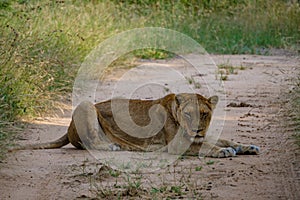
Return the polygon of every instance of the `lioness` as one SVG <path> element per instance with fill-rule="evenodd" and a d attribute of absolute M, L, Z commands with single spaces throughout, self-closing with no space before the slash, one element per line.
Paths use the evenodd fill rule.
<path fill-rule="evenodd" d="M 74 111 L 67 133 L 60 138 L 52 142 L 18 147 L 14 149 L 44 149 L 59 148 L 70 143 L 77 148 L 82 149 L 113 150 L 112 151 L 124 150 L 135 151 L 152 151 L 162 149 L 172 154 L 177 154 L 198 155 L 201 145 L 206 145 L 211 151 L 205 156 L 216 157 L 225 157 L 236 156 L 236 154 L 259 154 L 259 147 L 252 145 L 244 145 L 221 139 L 217 140 L 216 144 L 211 144 L 204 139 L 205 135 L 210 123 L 213 111 L 218 101 L 218 96 L 213 96 L 208 99 L 198 94 L 182 93 L 180 94 L 170 94 L 162 98 L 155 100 L 135 100 L 115 99 L 95 104 L 85 101 L 79 104 Z M 137 132 L 138 135 L 129 134 L 118 125 L 114 117 L 112 105 L 117 105 L 117 110 L 128 102 L 130 117 L 135 124 L 141 127 L 145 127 L 152 122 L 163 125 L 155 135 L 151 134 Z M 184 144 L 188 144 L 188 149 L 184 152 L 179 148 Z M 155 115 L 155 119 L 151 122 L 151 112 Z M 159 106 L 152 109 L 155 104 Z"/>

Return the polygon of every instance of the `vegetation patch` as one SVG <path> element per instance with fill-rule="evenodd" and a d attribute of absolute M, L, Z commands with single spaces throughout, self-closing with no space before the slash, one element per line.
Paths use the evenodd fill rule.
<path fill-rule="evenodd" d="M 230 64 L 221 64 L 216 67 L 218 67 L 217 74 L 221 75 L 220 76 L 219 78 L 223 81 L 229 80 L 228 79 L 230 74 L 231 75 L 237 75 L 239 70 L 244 70 L 247 68 L 245 67 L 241 65 L 242 66 L 233 66 Z"/>

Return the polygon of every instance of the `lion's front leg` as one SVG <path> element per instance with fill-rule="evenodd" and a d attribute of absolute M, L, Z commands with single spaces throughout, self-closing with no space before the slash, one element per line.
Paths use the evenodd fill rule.
<path fill-rule="evenodd" d="M 236 152 L 234 148 L 230 147 L 221 147 L 210 143 L 206 141 L 205 143 L 204 141 L 200 150 L 199 155 L 201 157 L 205 156 L 210 157 L 219 158 L 232 157 L 236 156 Z"/>
<path fill-rule="evenodd" d="M 74 123 L 79 137 L 80 137 L 82 147 L 86 149 L 93 150 L 107 150 L 116 151 L 120 150 L 120 146 L 111 142 L 106 136 L 101 127 L 99 124 L 98 118 L 97 111 L 95 107 L 91 102 L 85 101 L 81 103 L 80 103 L 74 111 L 73 116 Z"/>
<path fill-rule="evenodd" d="M 203 148 L 208 152 L 206 156 L 213 157 L 223 158 L 226 157 L 232 157 L 237 155 L 238 154 L 259 154 L 260 149 L 259 148 L 258 146 L 252 145 L 246 145 L 240 144 L 230 141 L 222 139 L 219 139 L 215 144 L 211 144 L 211 143 L 207 141 L 202 144 L 204 145 Z"/>
<path fill-rule="evenodd" d="M 219 139 L 216 145 L 220 147 L 229 147 L 233 148 L 236 152 L 236 154 L 259 154 L 260 150 L 260 148 L 258 146 L 254 145 L 247 145 L 241 144 L 226 140 L 222 139 Z"/>

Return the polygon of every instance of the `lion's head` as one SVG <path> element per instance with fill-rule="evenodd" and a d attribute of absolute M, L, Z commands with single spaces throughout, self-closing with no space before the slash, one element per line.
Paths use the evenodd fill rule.
<path fill-rule="evenodd" d="M 218 101 L 218 96 L 213 96 L 207 99 L 202 96 L 198 94 L 183 93 L 176 95 L 175 100 L 172 107 L 173 113 L 174 118 L 178 121 L 179 125 L 184 129 L 189 140 L 194 143 L 200 143 L 203 139 L 209 126 L 212 116 L 212 112 L 216 105 Z"/>

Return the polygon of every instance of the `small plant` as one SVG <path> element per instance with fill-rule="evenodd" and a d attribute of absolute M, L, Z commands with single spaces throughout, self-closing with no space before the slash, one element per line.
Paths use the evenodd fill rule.
<path fill-rule="evenodd" d="M 194 81 L 192 77 L 190 78 L 191 77 L 186 77 L 186 81 L 187 80 L 189 84 L 192 84 Z"/>
<path fill-rule="evenodd" d="M 227 75 L 223 75 L 223 73 L 221 73 L 220 80 L 224 81 L 228 80 L 228 76 Z"/>
<path fill-rule="evenodd" d="M 176 194 L 181 195 L 182 193 L 182 186 L 171 186 L 170 191 L 176 193 Z"/>
<path fill-rule="evenodd" d="M 239 70 L 246 70 L 246 66 L 245 68 L 242 64 L 239 68 Z"/>
<path fill-rule="evenodd" d="M 139 189 L 141 187 L 142 183 L 141 181 L 142 177 L 133 178 L 129 175 L 125 176 L 127 177 L 123 177 L 123 178 L 127 184 L 128 185 L 123 186 L 126 188 L 132 188 Z M 137 180 L 134 180 L 135 179 Z"/>
<path fill-rule="evenodd" d="M 227 63 L 228 64 L 222 64 L 218 65 L 218 67 L 217 74 L 220 74 L 220 80 L 224 81 L 228 80 L 228 76 L 233 74 L 237 75 L 238 74 L 238 70 L 243 70 L 247 69 L 243 66 L 242 65 L 238 67 L 235 67 Z M 217 77 L 217 75 L 215 76 Z"/>
<path fill-rule="evenodd" d="M 215 162 L 216 161 L 210 160 L 205 163 L 208 165 L 213 165 Z"/>
<path fill-rule="evenodd" d="M 195 171 L 201 171 L 202 170 L 202 166 L 197 166 L 195 169 Z"/>
<path fill-rule="evenodd" d="M 153 194 L 160 193 L 161 192 L 158 188 L 152 187 L 150 193 Z"/>
<path fill-rule="evenodd" d="M 80 176 L 89 176 L 90 174 L 87 170 L 87 165 L 89 161 L 88 158 L 87 160 L 86 158 L 80 166 L 81 170 L 81 174 L 78 175 Z"/>
<path fill-rule="evenodd" d="M 110 169 L 109 172 L 110 176 L 115 177 L 116 178 L 120 176 L 121 172 L 116 170 Z"/>
<path fill-rule="evenodd" d="M 222 71 L 222 73 L 227 75 L 234 74 L 238 74 L 237 70 L 236 70 L 237 68 L 231 65 L 223 64 L 222 64 L 218 65 L 219 72 L 220 71 Z"/>
<path fill-rule="evenodd" d="M 153 187 L 151 188 L 151 192 L 150 192 L 153 196 L 153 194 L 162 193 L 166 192 L 167 188 L 167 186 L 162 186 L 159 188 Z"/>
<path fill-rule="evenodd" d="M 132 168 L 131 167 L 131 163 L 129 162 L 125 163 L 123 163 L 121 164 L 121 168 L 125 170 L 128 169 Z"/>
<path fill-rule="evenodd" d="M 201 87 L 201 85 L 198 81 L 197 83 L 193 77 L 185 77 L 189 85 L 190 83 L 190 85 L 193 84 L 196 89 L 202 88 Z"/>

